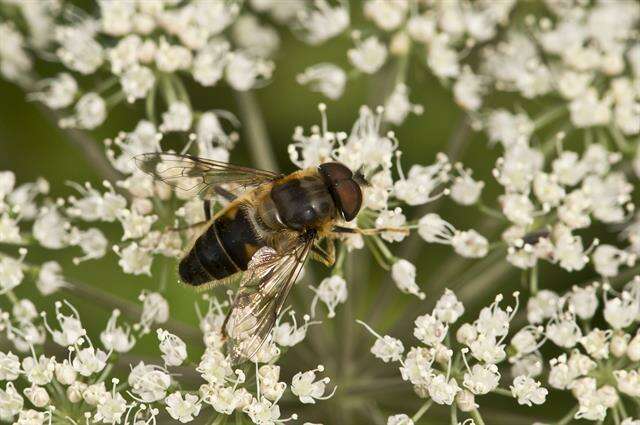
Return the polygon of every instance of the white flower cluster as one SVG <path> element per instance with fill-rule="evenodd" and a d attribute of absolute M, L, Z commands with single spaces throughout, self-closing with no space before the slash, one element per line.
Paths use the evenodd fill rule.
<path fill-rule="evenodd" d="M 28 299 L 18 299 L 13 295 L 9 297 L 13 305 L 11 312 L 2 312 L 0 326 L 17 351 L 18 356 L 11 351 L 0 353 L 3 387 L 0 391 L 0 417 L 6 420 L 14 419 L 16 424 L 44 424 L 64 417 L 67 413 L 58 409 L 83 402 L 89 407 L 82 417 L 101 423 L 120 423 L 123 417 L 144 418 L 157 415 L 158 411 L 147 403 L 163 399 L 169 386 L 169 375 L 164 373 L 166 385 L 161 388 L 156 386 L 159 381 L 141 372 L 139 368 L 134 368 L 129 379 L 129 383 L 138 378 L 145 381 L 146 388 L 154 388 L 157 397 L 143 402 L 130 393 L 127 401 L 118 388 L 120 381 L 116 378 L 108 379 L 115 362 L 114 353 L 125 353 L 132 349 L 137 339 L 131 332 L 131 326 L 117 324 L 119 313 L 116 309 L 100 336 L 103 348 L 95 347 L 81 322 L 78 312 L 67 300 L 55 302 L 56 324 L 52 325 L 45 312 L 38 313 L 34 304 Z M 61 360 L 41 353 L 48 333 L 55 344 L 64 348 L 67 356 Z M 23 398 L 16 387 L 26 382 L 22 390 Z M 131 390 L 140 396 L 141 386 Z M 32 407 L 25 407 L 25 397 Z"/>
<path fill-rule="evenodd" d="M 223 352 L 222 324 L 226 305 L 210 298 L 206 315 L 199 315 L 205 350 L 195 370 L 205 382 L 198 389 L 186 390 L 172 369 L 183 365 L 188 359 L 187 345 L 179 336 L 161 328 L 156 329 L 163 364 L 149 364 L 142 361 L 130 365 L 125 383 L 110 375 L 119 362 L 115 356 L 132 350 L 138 338 L 149 331 L 149 327 L 168 322 L 169 304 L 158 292 L 141 294 L 142 307 L 139 321 L 132 325 L 119 323 L 120 311 L 115 310 L 100 335 L 101 349 L 94 345 L 82 323 L 78 312 L 67 300 L 55 302 L 56 324 L 51 323 L 45 312 L 39 313 L 29 298 L 19 299 L 13 294 L 9 298 L 13 305 L 11 312 L 0 312 L 0 328 L 17 351 L 0 352 L 0 418 L 22 425 L 43 425 L 57 420 L 88 421 L 95 423 L 158 423 L 162 409 L 175 420 L 186 423 L 198 416 L 204 404 L 211 405 L 217 414 L 228 415 L 243 411 L 256 425 L 263 425 L 284 422 L 278 404 L 288 385 L 279 379 L 280 367 L 274 364 L 281 351 L 280 347 L 291 347 L 304 339 L 309 319 L 300 328 L 288 322 L 278 323 L 271 341 L 263 346 L 256 356 L 255 393 L 244 371 L 233 368 L 229 358 Z M 298 373 L 291 379 L 290 392 L 303 403 L 311 403 L 331 397 L 335 391 L 325 395 L 329 378 L 317 379 L 317 373 L 325 371 L 322 365 L 313 370 Z M 61 360 L 41 354 L 48 333 L 54 343 L 66 350 Z M 77 417 L 65 406 L 84 405 Z M 253 376 L 252 367 L 248 373 Z"/>
<path fill-rule="evenodd" d="M 621 158 L 619 153 L 609 151 L 603 144 L 590 144 L 582 154 L 560 148 L 557 156 L 545 167 L 545 156 L 542 150 L 529 146 L 527 130 L 531 123 L 524 114 L 512 115 L 505 111 L 497 111 L 490 116 L 490 137 L 501 142 L 505 148 L 505 154 L 497 160 L 493 175 L 504 188 L 504 193 L 499 199 L 502 216 L 512 224 L 502 233 L 502 239 L 508 246 L 507 260 L 516 267 L 527 269 L 534 267 L 540 259 L 557 264 L 568 271 L 581 270 L 588 263 L 591 252 L 595 268 L 603 276 L 614 276 L 621 265 L 633 266 L 636 256 L 632 249 L 623 249 L 608 245 L 598 246 L 597 238 L 589 247 L 585 247 L 581 237 L 576 234 L 579 230 L 592 226 L 595 220 L 608 224 L 616 224 L 626 222 L 635 208 L 632 199 L 633 186 L 619 167 Z"/>
<path fill-rule="evenodd" d="M 13 171 L 0 172 L 0 184 L 3 188 L 0 192 L 0 243 L 15 245 L 25 245 L 33 241 L 47 249 L 59 249 L 70 246 L 77 246 L 83 251 L 83 257 L 77 257 L 77 261 L 92 258 L 99 258 L 105 255 L 108 243 L 103 233 L 97 228 L 82 229 L 71 224 L 70 217 L 74 214 L 65 210 L 65 202 L 61 198 L 54 202 L 43 197 L 49 192 L 49 184 L 43 179 L 16 186 Z M 39 273 L 38 288 L 45 296 L 65 285 L 64 280 L 60 275 L 61 268 L 55 261 L 46 262 L 42 267 L 32 267 L 24 262 L 27 251 L 23 246 L 19 258 L 3 255 L 1 273 L 13 278 L 1 281 L 2 293 L 11 290 L 21 283 L 25 271 L 32 269 Z M 125 201 L 123 197 L 112 192 L 107 192 L 112 196 L 98 197 L 105 210 L 103 214 L 108 214 L 107 210 Z M 32 221 L 30 234 L 21 233 L 20 225 Z M 94 190 L 88 186 L 84 190 Z M 97 208 L 96 204 L 88 207 Z M 88 221 L 95 220 L 90 217 Z"/>
<path fill-rule="evenodd" d="M 640 17 L 640 7 L 634 2 L 595 2 L 592 7 L 577 4 L 565 7 L 549 1 L 552 16 L 531 16 L 527 17 L 528 32 L 511 31 L 506 40 L 495 47 L 489 47 L 483 52 L 484 62 L 481 67 L 486 78 L 490 78 L 498 89 L 518 92 L 526 98 L 538 97 L 555 91 L 559 93 L 569 110 L 573 127 L 580 128 L 611 124 L 611 130 L 630 136 L 640 132 L 640 116 L 638 110 L 638 97 L 632 88 L 639 75 L 640 51 L 634 41 L 634 30 Z M 598 84 L 605 79 L 606 83 Z"/>
<path fill-rule="evenodd" d="M 614 416 L 627 417 L 625 405 L 631 400 L 637 400 L 640 395 L 640 371 L 637 366 L 640 356 L 640 276 L 636 277 L 624 285 L 621 292 L 617 292 L 608 284 L 593 283 L 587 286 L 576 286 L 569 292 L 561 296 L 550 290 L 542 290 L 529 300 L 527 307 L 527 317 L 531 327 L 544 334 L 544 338 L 563 352 L 549 361 L 548 383 L 551 388 L 570 391 L 577 401 L 577 407 L 570 412 L 575 418 L 593 421 L 603 421 L 610 410 Z M 542 356 L 537 350 L 542 343 L 536 343 L 534 335 L 524 337 L 517 333 L 510 344 L 519 353 L 532 358 L 527 363 L 537 366 L 528 369 L 532 376 L 542 375 Z M 593 323 L 599 311 L 605 321 Z"/>
<path fill-rule="evenodd" d="M 414 2 L 399 0 L 366 0 L 359 4 L 366 19 L 374 24 L 374 32 L 367 28 L 367 37 L 363 38 L 359 30 L 351 30 L 355 46 L 347 52 L 348 60 L 357 71 L 366 74 L 376 74 L 393 55 L 404 62 L 413 48 L 426 58 L 427 67 L 438 77 L 444 80 L 452 79 L 457 80 L 454 89 L 456 99 L 463 107 L 474 110 L 480 106 L 485 83 L 483 78 L 472 73 L 469 67 L 461 64 L 469 49 L 478 43 L 483 43 L 494 38 L 500 25 L 505 23 L 516 1 L 484 2 L 458 1 L 452 2 Z M 317 44 L 346 29 L 348 22 L 348 10 L 344 7 L 329 8 L 323 0 L 322 6 L 312 12 L 306 12 L 304 16 L 314 16 L 306 25 L 315 36 L 304 39 L 311 44 Z M 319 91 L 329 98 L 336 99 L 342 95 L 346 80 L 344 71 L 334 64 L 322 63 L 308 68 L 299 78 L 300 84 L 308 84 L 312 90 Z M 387 102 L 387 118 L 390 123 L 401 124 L 410 108 L 406 86 L 400 81 Z M 331 25 L 324 23 L 332 19 Z M 420 113 L 419 107 L 415 112 Z"/>
<path fill-rule="evenodd" d="M 367 182 L 364 191 L 363 207 L 355 222 L 360 232 L 344 236 L 343 241 L 348 249 L 360 249 L 366 244 L 384 268 L 390 269 L 393 280 L 401 291 L 423 298 L 424 294 L 416 282 L 416 267 L 408 261 L 395 257 L 385 244 L 402 242 L 413 228 L 417 228 L 420 236 L 427 242 L 451 245 L 456 253 L 464 257 L 473 258 L 485 257 L 489 250 L 489 242 L 473 229 L 461 231 L 434 213 L 427 214 L 416 222 L 408 221 L 400 205 L 415 206 L 423 205 L 449 194 L 459 203 L 469 205 L 476 203 L 484 184 L 472 179 L 470 172 L 457 163 L 455 168 L 460 175 L 453 178 L 453 167 L 445 154 L 438 154 L 435 163 L 428 165 L 413 165 L 406 176 L 401 166 L 399 144 L 393 132 L 381 135 L 382 121 L 385 109 L 381 107 L 375 112 L 363 105 L 359 115 L 350 132 L 335 132 L 328 129 L 325 104 L 319 104 L 323 125 L 311 127 L 310 134 L 305 134 L 302 128 L 296 128 L 293 137 L 293 142 L 288 148 L 291 161 L 300 168 L 313 167 L 328 161 L 338 161 L 346 165 L 355 173 L 359 173 Z M 337 291 L 330 295 L 322 287 L 318 298 L 328 303 L 330 314 L 341 298 Z M 399 177 L 394 179 L 394 166 Z M 351 227 L 351 223 L 341 223 L 346 227 Z M 451 189 L 447 187 L 454 179 Z"/>
<path fill-rule="evenodd" d="M 361 73 L 374 74 L 382 68 L 390 53 L 405 62 L 412 48 L 424 52 L 429 70 L 444 81 L 453 81 L 452 89 L 455 101 L 463 108 L 472 112 L 480 110 L 485 96 L 491 87 L 501 91 L 516 92 L 529 99 L 559 92 L 563 106 L 570 111 L 572 124 L 577 128 L 612 124 L 611 131 L 618 137 L 622 134 L 629 136 L 640 133 L 639 97 L 635 88 L 640 70 L 640 49 L 633 39 L 640 15 L 640 7 L 634 2 L 598 2 L 590 7 L 580 3 L 568 4 L 549 2 L 549 12 L 527 16 L 523 30 L 511 28 L 504 40 L 491 44 L 502 24 L 506 24 L 513 9 L 519 7 L 515 1 L 486 2 L 457 1 L 445 2 L 417 2 L 377 0 L 366 0 L 362 5 L 364 16 L 375 24 L 377 33 L 362 39 L 359 31 L 353 31 L 356 46 L 347 53 L 350 63 Z M 323 63 L 309 67 L 298 80 L 334 100 L 342 94 L 346 80 L 344 71 L 332 64 Z M 314 13 L 329 19 L 338 10 L 325 7 Z M 471 53 L 477 49 L 482 60 L 476 70 L 472 68 Z M 334 19 L 335 30 L 343 31 L 338 19 Z M 309 24 L 320 23 L 324 22 L 319 18 Z M 598 82 L 607 79 L 605 87 Z M 404 105 L 410 105 L 404 94 Z M 473 49 L 481 42 L 482 48 Z"/>
<path fill-rule="evenodd" d="M 230 415 L 237 411 L 246 413 L 255 424 L 262 425 L 284 422 L 289 419 L 282 418 L 278 403 L 285 393 L 288 386 L 286 382 L 280 381 L 280 367 L 274 363 L 281 355 L 282 350 L 293 346 L 304 340 L 309 325 L 316 322 L 309 322 L 309 317 L 305 316 L 303 325 L 298 326 L 293 312 L 289 313 L 293 322 L 282 321 L 283 313 L 275 326 L 270 338 L 254 356 L 255 366 L 255 394 L 251 393 L 244 384 L 248 383 L 247 374 L 240 369 L 233 369 L 230 359 L 223 352 L 224 342 L 222 327 L 225 316 L 223 311 L 224 305 L 214 298 L 206 297 L 209 301 L 209 307 L 204 315 L 200 314 L 200 327 L 203 333 L 206 348 L 196 369 L 206 383 L 201 385 L 198 391 L 200 400 L 204 403 L 211 405 L 216 412 L 226 415 Z M 329 378 L 316 379 L 316 373 L 325 371 L 323 366 L 318 366 L 315 370 L 300 372 L 293 376 L 289 388 L 292 394 L 299 399 L 301 403 L 311 403 L 331 397 L 335 391 L 325 395 Z M 175 350 L 175 344 L 167 342 L 166 347 Z M 292 414 L 291 419 L 297 419 L 298 415 Z"/>
<path fill-rule="evenodd" d="M 32 241 L 47 249 L 60 249 L 73 246 L 79 247 L 83 254 L 73 259 L 76 264 L 85 260 L 102 258 L 107 252 L 109 243 L 100 227 L 86 227 L 86 225 L 102 222 L 118 222 L 123 229 L 122 240 L 128 243 L 123 249 L 116 244 L 113 248 L 120 257 L 119 264 L 126 273 L 137 274 L 150 274 L 153 253 L 173 257 L 181 252 L 182 241 L 179 233 L 151 230 L 159 217 L 153 213 L 153 203 L 147 198 L 155 194 L 152 181 L 150 193 L 141 196 L 141 187 L 136 185 L 135 189 L 123 194 L 116 191 L 113 185 L 104 181 L 105 191 L 101 192 L 90 185 L 69 184 L 81 197 L 71 196 L 66 199 L 60 198 L 54 201 L 43 197 L 48 191 L 48 184 L 43 180 L 14 187 L 15 176 L 10 172 L 3 172 L 6 194 L 0 202 L 1 223 L 0 230 L 0 242 L 23 246 Z M 32 270 L 40 274 L 38 287 L 43 294 L 49 294 L 65 284 L 60 274 L 61 268 L 56 262 L 47 262 L 40 268 L 24 263 L 24 254 L 19 257 L 3 257 L 2 272 L 16 277 L 0 282 L 5 292 L 21 284 L 23 271 Z M 32 221 L 31 232 L 27 234 L 20 234 L 20 224 Z M 126 180 L 120 184 L 126 188 Z"/>
<path fill-rule="evenodd" d="M 249 10 L 243 10 L 240 2 L 218 2 L 198 1 L 183 3 L 172 1 L 120 1 L 100 0 L 98 17 L 88 16 L 71 6 L 53 1 L 4 3 L 3 7 L 15 9 L 13 14 L 27 22 L 28 35 L 21 34 L 10 21 L 0 20 L 0 32 L 3 42 L 0 51 L 0 66 L 3 77 L 23 83 L 33 92 L 31 97 L 54 109 L 73 108 L 73 113 L 60 121 L 60 126 L 93 129 L 105 122 L 108 111 L 123 100 L 132 103 L 140 99 L 146 99 L 148 119 L 154 119 L 158 92 L 163 95 L 169 115 L 184 122 L 192 112 L 183 82 L 184 77 L 189 76 L 204 87 L 211 87 L 224 79 L 234 90 L 245 91 L 262 84 L 273 73 L 273 64 L 268 58 L 279 45 L 279 37 L 274 28 Z M 38 80 L 33 57 L 46 55 L 56 58 L 66 69 L 53 77 Z M 79 83 L 85 75 L 101 75 L 103 83 L 82 90 Z M 166 130 L 186 130 L 179 123 Z"/>
<path fill-rule="evenodd" d="M 411 383 L 416 394 L 429 400 L 411 420 L 417 421 L 432 403 L 449 405 L 462 412 L 477 414 L 476 396 L 492 393 L 510 394 L 522 405 L 544 404 L 548 391 L 539 382 L 534 380 L 527 369 L 520 367 L 513 367 L 516 371 L 510 391 L 499 387 L 501 378 L 498 365 L 507 359 L 506 338 L 518 307 L 519 293 L 514 293 L 516 306 L 503 308 L 501 304 L 502 296 L 498 296 L 490 306 L 483 308 L 475 322 L 461 324 L 454 333 L 452 328 L 465 312 L 464 307 L 453 292 L 447 289 L 436 303 L 433 312 L 416 317 L 413 334 L 423 345 L 410 348 L 405 355 L 404 343 L 388 335 L 380 336 L 367 325 L 360 321 L 377 339 L 370 352 L 384 362 L 398 362 L 402 379 Z M 531 351 L 537 350 L 538 335 L 531 335 L 531 341 L 523 337 L 514 337 L 511 341 L 522 341 L 521 348 Z M 389 417 L 389 423 L 404 423 L 392 421 Z M 526 331 L 521 329 L 518 335 Z"/>
<path fill-rule="evenodd" d="M 505 153 L 496 166 L 496 177 L 508 193 L 500 200 L 506 217 L 517 226 L 503 236 L 509 247 L 509 261 L 521 268 L 532 268 L 538 259 L 549 260 L 570 271 L 583 269 L 591 249 L 585 249 L 575 231 L 589 227 L 593 218 L 607 224 L 625 222 L 634 208 L 631 199 L 632 186 L 628 181 L 624 159 L 638 157 L 637 143 L 633 139 L 640 131 L 640 106 L 638 87 L 640 55 L 635 29 L 640 19 L 640 6 L 633 2 L 601 2 L 590 4 L 547 2 L 547 10 L 540 14 L 527 16 L 521 29 L 511 29 L 503 41 L 483 48 L 478 74 L 484 81 L 500 91 L 517 92 L 525 99 L 517 112 L 498 109 L 485 111 L 477 124 L 484 128 L 490 140 L 504 145 Z M 615 275 L 620 264 L 634 265 L 634 250 L 604 246 L 594 250 L 592 260 L 597 271 L 606 278 Z M 543 112 L 531 120 L 524 109 L 532 99 L 550 99 Z M 583 153 L 562 149 L 575 134 L 585 142 Z M 530 244 L 526 236 L 532 225 L 539 230 L 546 226 L 546 235 Z M 555 146 L 557 155 L 553 160 L 548 159 Z M 549 169 L 545 170 L 545 159 L 549 162 Z M 548 139 L 549 130 L 555 135 Z"/>

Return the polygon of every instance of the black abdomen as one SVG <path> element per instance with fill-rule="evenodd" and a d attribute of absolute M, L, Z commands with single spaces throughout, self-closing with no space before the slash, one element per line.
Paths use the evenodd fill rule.
<path fill-rule="evenodd" d="M 246 213 L 241 207 L 230 210 L 224 215 L 215 220 L 209 228 L 199 237 L 191 250 L 181 261 L 179 267 L 179 273 L 182 280 L 186 283 L 193 285 L 198 285 L 215 280 L 223 279 L 247 268 L 248 263 L 253 255 L 264 243 L 256 235 L 252 224 Z"/>

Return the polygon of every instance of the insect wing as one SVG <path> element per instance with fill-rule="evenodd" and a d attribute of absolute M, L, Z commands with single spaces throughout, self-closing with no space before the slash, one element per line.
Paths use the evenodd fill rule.
<path fill-rule="evenodd" d="M 313 244 L 314 238 L 310 237 L 300 241 L 293 249 L 284 254 L 280 254 L 271 248 L 265 246 L 255 253 L 249 265 L 235 298 L 233 307 L 226 318 L 223 329 L 228 339 L 228 353 L 235 364 L 252 358 L 267 339 L 282 308 L 290 290 L 303 266 L 306 258 Z"/>
<path fill-rule="evenodd" d="M 197 195 L 204 199 L 213 197 L 220 186 L 224 185 L 225 189 L 237 195 L 248 187 L 255 187 L 278 178 L 282 176 L 272 172 L 234 165 L 228 163 L 185 155 L 166 153 L 146 153 L 135 157 L 138 167 L 144 172 L 186 194 Z"/>

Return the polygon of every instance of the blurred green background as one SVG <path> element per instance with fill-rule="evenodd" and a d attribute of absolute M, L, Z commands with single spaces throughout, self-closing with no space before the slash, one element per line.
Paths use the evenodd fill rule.
<path fill-rule="evenodd" d="M 409 384 L 402 381 L 395 365 L 383 364 L 368 353 L 374 339 L 353 321 L 361 318 L 382 334 L 388 333 L 403 340 L 406 350 L 419 343 L 412 336 L 414 318 L 429 311 L 446 286 L 454 290 L 467 307 L 463 320 L 472 321 L 480 308 L 492 302 L 497 293 L 504 293 L 506 301 L 512 304 L 511 292 L 522 289 L 521 272 L 505 263 L 503 251 L 497 250 L 482 260 L 466 260 L 456 256 L 448 246 L 427 245 L 414 236 L 392 247 L 394 253 L 418 265 L 418 282 L 427 296 L 425 302 L 397 291 L 386 272 L 378 267 L 365 250 L 350 256 L 347 266 L 348 303 L 338 307 L 336 318 L 310 328 L 308 339 L 294 348 L 282 359 L 282 380 L 289 382 L 294 373 L 324 364 L 338 391 L 332 399 L 292 410 L 292 402 L 283 401 L 284 416 L 296 411 L 306 421 L 340 425 L 386 423 L 386 415 L 401 413 L 413 414 L 422 405 Z M 42 107 L 25 99 L 25 93 L 15 85 L 0 80 L 0 168 L 14 171 L 20 184 L 42 176 L 50 180 L 52 197 L 71 195 L 67 181 L 90 182 L 98 188 L 103 177 L 88 157 L 82 144 L 94 143 L 102 153 L 102 139 L 133 129 L 138 119 L 144 116 L 143 105 L 120 105 L 110 113 L 106 123 L 83 140 L 75 140 L 58 128 Z M 297 84 L 294 77 L 308 66 L 328 60 L 348 69 L 345 52 L 352 44 L 346 36 L 313 50 L 283 30 L 273 81 L 255 92 L 281 171 L 294 171 L 286 151 L 295 127 L 319 124 L 318 102 L 326 102 L 330 130 L 349 131 L 362 104 L 375 106 L 389 90 L 389 80 L 397 65 L 393 57 L 377 76 L 350 80 L 342 98 L 331 102 Z M 484 136 L 471 130 L 465 113 L 453 103 L 451 92 L 425 70 L 423 50 L 414 49 L 407 76 L 411 101 L 425 106 L 422 116 L 411 115 L 401 127 L 394 130 L 401 144 L 405 171 L 413 164 L 430 164 L 437 152 L 444 152 L 474 169 L 474 177 L 487 183 L 482 198 L 487 205 L 497 207 L 498 188 L 490 174 L 500 150 L 488 146 Z M 105 258 L 73 266 L 71 259 L 80 253 L 75 249 L 47 251 L 34 247 L 27 258 L 37 264 L 53 258 L 62 264 L 67 278 L 84 288 L 82 295 L 63 293 L 78 309 L 94 341 L 115 307 L 136 316 L 132 303 L 142 289 L 157 290 L 162 272 L 172 273 L 171 283 L 177 281 L 174 262 L 155 258 L 152 277 L 126 276 L 117 264 L 117 256 L 110 251 Z M 498 425 L 527 424 L 539 420 L 557 419 L 565 414 L 569 397 L 551 393 L 545 406 L 534 408 L 518 406 L 515 400 L 492 395 L 479 398 L 485 423 Z M 428 211 L 435 211 L 460 229 L 473 228 L 495 242 L 506 223 L 483 215 L 475 208 L 464 208 L 446 200 L 406 211 L 408 218 L 418 218 Z M 166 294 L 171 303 L 172 327 L 187 336 L 191 360 L 197 363 L 203 347 L 193 326 L 197 322 L 194 306 L 200 295 L 176 284 L 169 284 Z M 223 109 L 239 114 L 236 95 L 224 85 L 207 89 L 190 82 L 187 86 L 196 110 Z M 540 271 L 540 287 L 561 291 L 592 276 L 591 269 L 570 275 L 544 263 Z M 327 276 L 327 270 L 313 264 L 290 298 L 298 312 L 306 312 L 313 293 L 307 287 Z M 143 338 L 131 354 L 121 357 L 122 366 L 138 360 L 153 361 L 158 358 L 157 339 L 153 333 Z M 16 290 L 19 297 L 28 297 L 52 312 L 53 298 L 42 299 L 30 280 Z M 418 424 L 449 424 L 449 408 L 434 406 Z M 241 138 L 231 157 L 234 163 L 252 165 L 252 154 Z M 118 226 L 101 226 L 112 242 L 120 238 Z M 191 367 L 182 371 L 195 387 L 200 384 Z M 507 96 L 491 100 L 497 105 L 514 105 L 514 100 Z M 531 114 L 545 109 L 545 103 L 533 103 Z M 209 414 L 201 414 L 202 423 Z"/>

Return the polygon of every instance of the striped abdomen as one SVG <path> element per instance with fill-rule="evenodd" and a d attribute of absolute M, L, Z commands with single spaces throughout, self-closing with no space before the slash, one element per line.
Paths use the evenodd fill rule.
<path fill-rule="evenodd" d="M 223 279 L 247 268 L 248 263 L 255 252 L 261 247 L 265 245 L 264 241 L 256 235 L 255 228 L 246 210 L 241 207 L 237 206 L 215 220 L 207 230 L 198 238 L 190 251 L 181 261 L 179 267 L 179 273 L 183 282 L 193 285 L 198 285 L 215 280 Z"/>
<path fill-rule="evenodd" d="M 286 249 L 292 240 L 288 236 L 295 236 L 307 230 L 319 228 L 337 215 L 335 203 L 323 178 L 314 169 L 311 175 L 308 171 L 294 173 L 276 182 L 271 186 L 266 185 L 258 188 L 244 202 L 233 207 L 216 219 L 207 230 L 196 241 L 190 252 L 180 262 L 179 273 L 183 282 L 198 285 L 215 280 L 220 280 L 246 269 L 254 253 L 267 244 L 278 251 Z"/>

